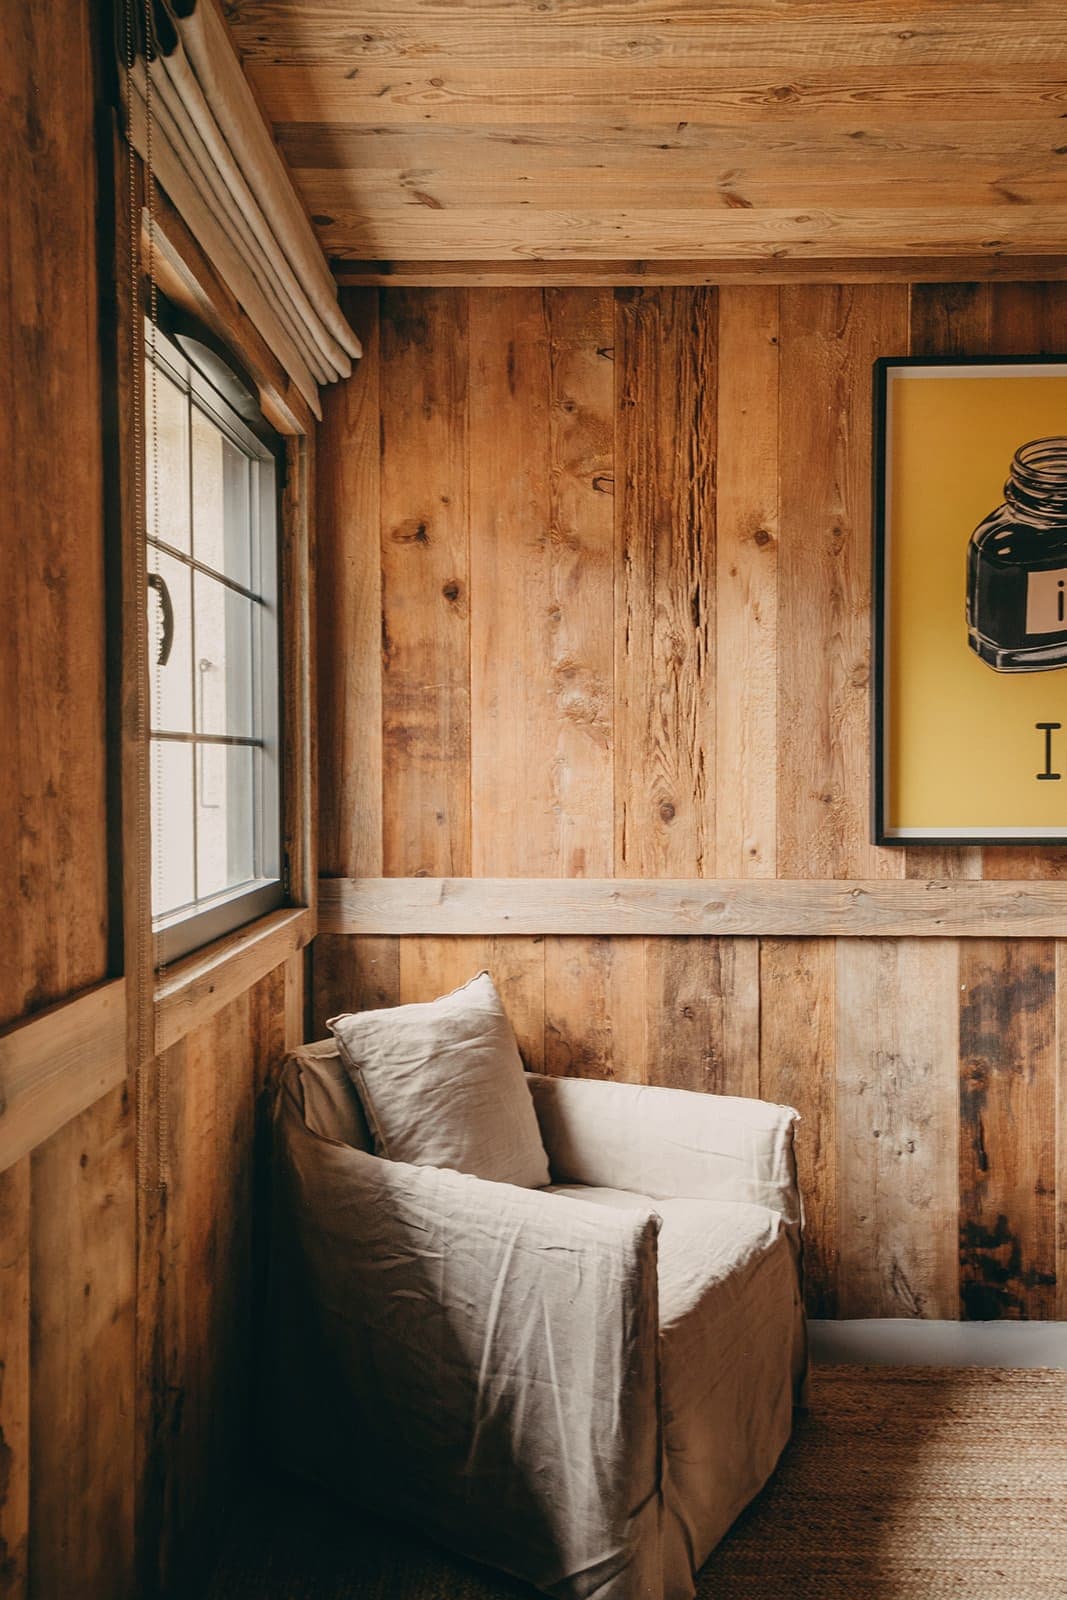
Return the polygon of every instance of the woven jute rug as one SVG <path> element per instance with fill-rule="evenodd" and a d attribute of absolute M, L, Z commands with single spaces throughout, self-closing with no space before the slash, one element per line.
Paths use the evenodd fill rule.
<path fill-rule="evenodd" d="M 811 1406 L 773 1479 L 712 1556 L 700 1577 L 700 1600 L 1067 1600 L 1067 1373 L 1063 1372 L 839 1367 L 821 1369 L 813 1378 Z M 408 1533 L 365 1520 L 340 1503 L 288 1483 L 264 1485 L 242 1510 L 209 1592 L 209 1600 L 526 1600 L 531 1590 L 466 1564 Z"/>

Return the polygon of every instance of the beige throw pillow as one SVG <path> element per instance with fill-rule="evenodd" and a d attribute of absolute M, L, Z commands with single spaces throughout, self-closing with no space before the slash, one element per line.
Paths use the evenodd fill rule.
<path fill-rule="evenodd" d="M 360 1097 L 380 1156 L 413 1164 L 447 1168 L 492 1181 L 533 1188 L 549 1184 L 548 1162 L 511 1025 L 489 974 L 484 971 L 462 987 L 437 1000 L 333 1017 L 327 1024 L 336 1039 L 340 1056 Z"/>

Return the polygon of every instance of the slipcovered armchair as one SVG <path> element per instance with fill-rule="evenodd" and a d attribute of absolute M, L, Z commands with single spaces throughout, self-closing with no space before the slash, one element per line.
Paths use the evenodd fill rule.
<path fill-rule="evenodd" d="M 805 1371 L 805 1335 L 799 1283 L 800 1214 L 792 1147 L 793 1111 L 761 1102 L 614 1083 L 527 1075 L 552 1175 L 549 1187 L 527 1188 L 377 1157 L 357 1098 L 331 1041 L 298 1050 L 284 1069 L 277 1106 L 276 1349 L 274 1408 L 282 1462 L 369 1507 L 420 1527 L 472 1559 L 500 1568 L 563 1600 L 687 1600 L 699 1566 L 771 1473 L 790 1434 L 792 1407 Z"/>

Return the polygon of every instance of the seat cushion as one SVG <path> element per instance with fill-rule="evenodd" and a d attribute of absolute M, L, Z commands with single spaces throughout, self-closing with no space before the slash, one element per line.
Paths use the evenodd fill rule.
<path fill-rule="evenodd" d="M 365 1112 L 378 1156 L 415 1165 L 448 1168 L 487 1180 L 529 1188 L 544 1187 L 549 1181 L 548 1160 L 511 1025 L 489 973 L 482 972 L 462 987 L 434 1001 L 340 1015 L 327 1022 Z"/>
<path fill-rule="evenodd" d="M 664 1557 L 667 1600 L 682 1600 L 692 1594 L 692 1577 L 741 1511 L 768 1479 L 791 1432 L 794 1377 L 803 1330 L 799 1278 L 794 1251 L 780 1215 L 760 1205 L 732 1201 L 657 1199 L 626 1190 L 554 1184 L 552 1192 L 604 1206 L 656 1210 L 662 1219 L 658 1256 L 662 1402 L 665 1457 Z"/>

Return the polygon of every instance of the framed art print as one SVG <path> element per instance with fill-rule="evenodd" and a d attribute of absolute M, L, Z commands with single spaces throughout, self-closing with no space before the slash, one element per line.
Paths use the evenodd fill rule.
<path fill-rule="evenodd" d="M 907 358 L 879 360 L 875 366 L 875 516 L 874 833 L 879 844 L 1053 842 L 1067 840 L 1067 357 L 978 360 Z"/>

